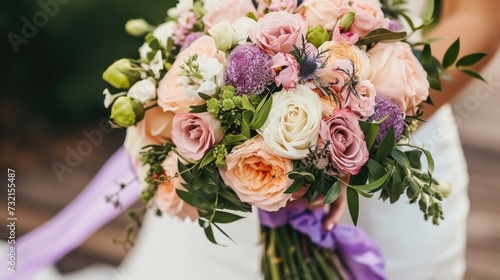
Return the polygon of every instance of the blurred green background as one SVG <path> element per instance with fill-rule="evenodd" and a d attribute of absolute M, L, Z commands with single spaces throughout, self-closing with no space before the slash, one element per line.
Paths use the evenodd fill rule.
<path fill-rule="evenodd" d="M 1 125 L 9 132 L 20 128 L 28 122 L 37 122 L 46 127 L 55 129 L 76 125 L 103 118 L 108 114 L 102 103 L 102 90 L 108 86 L 101 78 L 102 73 L 113 61 L 123 57 L 138 57 L 138 48 L 143 42 L 142 38 L 134 38 L 125 32 L 124 25 L 127 20 L 141 17 L 155 25 L 161 23 L 164 19 L 168 8 L 174 5 L 176 1 L 154 0 L 137 1 L 101 0 L 66 0 L 65 4 L 52 0 L 38 1 L 11 1 L 0 10 L 0 25 L 2 37 L 2 49 L 0 56 L 2 86 Z M 42 3 L 52 3 L 52 7 L 57 6 L 58 10 L 53 16 L 47 15 L 47 24 L 38 26 L 38 33 L 25 44 L 21 43 L 17 55 L 9 40 L 9 32 L 23 37 L 24 18 L 33 23 L 44 23 L 40 12 L 45 14 Z"/>

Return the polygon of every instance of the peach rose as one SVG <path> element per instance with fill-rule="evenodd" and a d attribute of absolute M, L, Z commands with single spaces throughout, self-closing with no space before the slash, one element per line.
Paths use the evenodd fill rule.
<path fill-rule="evenodd" d="M 230 0 L 219 4 L 207 11 L 202 20 L 207 30 L 211 28 L 216 24 L 226 20 L 231 24 L 240 18 L 246 17 L 246 14 L 250 12 L 257 14 L 257 11 L 252 2 L 252 0 Z"/>
<path fill-rule="evenodd" d="M 344 44 L 340 44 L 336 42 L 332 41 L 328 41 L 321 45 L 319 49 L 320 52 L 326 52 L 325 56 L 327 60 L 326 67 L 330 69 L 340 67 L 335 64 L 339 62 L 336 60 L 343 60 L 347 59 L 352 61 L 354 65 L 357 75 L 359 79 L 366 79 L 370 76 L 371 68 L 370 61 L 366 53 L 354 45 Z"/>
<path fill-rule="evenodd" d="M 220 169 L 220 174 L 224 182 L 236 192 L 241 201 L 249 203 L 258 207 L 266 211 L 275 211 L 285 206 L 291 195 L 283 193 L 292 183 L 287 174 L 293 170 L 293 166 L 292 161 L 278 156 L 266 145 L 261 136 L 257 136 L 249 140 L 238 146 L 234 147 L 232 152 L 227 156 L 226 160 L 227 166 Z"/>
<path fill-rule="evenodd" d="M 158 208 L 160 210 L 173 218 L 177 217 L 182 220 L 189 218 L 190 220 L 194 220 L 198 218 L 197 208 L 183 201 L 176 193 L 176 189 L 185 190 L 185 189 L 182 185 L 185 181 L 179 176 L 175 176 L 178 172 L 178 157 L 174 152 L 170 152 L 162 164 L 162 166 L 165 172 L 165 176 L 170 179 L 170 180 L 159 185 L 154 197 L 153 200 Z"/>
<path fill-rule="evenodd" d="M 380 4 L 371 3 L 366 1 L 355 1 L 349 6 L 345 5 L 340 9 L 341 11 L 338 17 L 342 17 L 345 14 L 351 11 L 355 12 L 354 20 L 348 30 L 358 35 L 362 38 L 372 31 L 379 28 L 388 28 L 390 20 L 387 18 L 385 18 L 383 12 L 380 7 Z"/>
<path fill-rule="evenodd" d="M 429 92 L 429 83 L 427 80 L 427 74 L 417 59 L 413 54 L 409 44 L 401 42 L 395 42 L 393 43 L 377 43 L 368 53 L 370 56 L 370 61 L 372 68 L 372 72 L 369 79 L 374 85 L 380 95 L 385 96 L 391 99 L 400 106 L 401 110 L 409 115 L 414 115 L 416 111 L 416 106 L 427 99 Z"/>
<path fill-rule="evenodd" d="M 302 16 L 282 11 L 278 12 L 272 12 L 267 14 L 258 21 L 254 28 L 250 37 L 252 42 L 257 45 L 268 54 L 273 55 L 279 52 L 288 53 L 294 50 L 294 46 L 302 46 L 302 38 L 305 38 L 307 31 L 307 23 Z"/>
<path fill-rule="evenodd" d="M 193 161 L 201 160 L 206 153 L 213 145 L 222 141 L 223 135 L 219 120 L 214 118 L 211 114 L 206 112 L 197 114 L 188 112 L 178 114 L 173 118 L 172 141 L 176 146 L 177 150 L 181 156 L 188 160 Z"/>
<path fill-rule="evenodd" d="M 179 53 L 174 63 L 169 71 L 165 75 L 159 83 L 157 92 L 158 98 L 158 105 L 162 107 L 164 111 L 171 111 L 177 113 L 190 111 L 189 106 L 203 104 L 203 100 L 197 96 L 192 96 L 188 94 L 178 82 L 180 66 L 184 64 L 184 60 L 191 55 L 196 54 L 210 58 L 215 58 L 225 66 L 225 56 L 223 52 L 218 51 L 215 43 L 212 37 L 208 36 L 202 36 L 191 44 L 189 47 Z"/>
<path fill-rule="evenodd" d="M 163 145 L 166 141 L 171 139 L 171 135 L 173 119 L 175 115 L 174 113 L 170 111 L 164 112 L 161 107 L 158 106 L 146 111 L 144 119 L 135 125 L 128 128 L 124 144 L 125 148 L 131 157 L 134 165 L 138 174 L 142 179 L 146 179 L 147 167 L 142 164 L 139 153 L 144 146 L 153 144 L 158 145 Z"/>
<path fill-rule="evenodd" d="M 304 0 L 300 6 L 298 7 L 296 12 L 304 16 L 307 20 L 309 27 L 322 26 L 329 30 L 333 30 L 336 22 L 339 16 L 340 8 L 343 4 L 344 0 Z"/>
<path fill-rule="evenodd" d="M 357 117 L 348 109 L 336 109 L 331 116 L 324 118 L 321 123 L 320 130 L 320 139 L 321 143 L 330 143 L 327 147 L 330 153 L 330 158 L 334 166 L 339 169 L 342 173 L 355 175 L 359 172 L 361 168 L 367 161 L 369 157 L 369 153 L 364 139 L 364 135 L 359 125 Z"/>

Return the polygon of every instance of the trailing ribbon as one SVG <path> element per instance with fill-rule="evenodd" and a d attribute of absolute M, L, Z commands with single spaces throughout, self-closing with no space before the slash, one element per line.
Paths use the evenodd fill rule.
<path fill-rule="evenodd" d="M 120 148 L 104 165 L 97 174 L 74 200 L 53 218 L 36 229 L 26 234 L 16 241 L 16 253 L 17 265 L 15 274 L 5 269 L 0 269 L 0 279 L 31 279 L 41 270 L 55 263 L 69 252 L 77 247 L 99 228 L 117 216 L 139 199 L 140 195 L 139 180 L 135 179 L 136 175 L 128 154 L 124 148 Z M 118 187 L 117 182 L 128 182 L 132 181 L 120 194 L 119 198 L 122 208 L 118 209 L 105 201 L 105 195 L 115 192 Z M 5 260 L 6 254 L 0 256 L 2 264 L 6 264 Z"/>
<path fill-rule="evenodd" d="M 384 262 L 379 248 L 375 241 L 363 231 L 359 228 L 351 225 L 338 225 L 329 231 L 325 230 L 322 224 L 322 221 L 325 214 L 323 209 L 310 210 L 308 209 L 293 209 L 283 208 L 275 212 L 267 212 L 259 209 L 260 224 L 268 227 L 274 228 L 289 224 L 296 230 L 310 237 L 311 241 L 322 248 L 334 251 L 340 256 L 344 263 L 348 277 L 353 280 L 360 279 L 381 280 L 385 279 L 384 272 Z"/>

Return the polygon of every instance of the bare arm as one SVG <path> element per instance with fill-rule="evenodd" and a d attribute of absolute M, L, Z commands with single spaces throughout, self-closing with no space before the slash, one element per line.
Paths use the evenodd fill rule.
<path fill-rule="evenodd" d="M 458 37 L 460 37 L 461 45 L 459 57 L 468 54 L 479 52 L 488 53 L 486 57 L 473 67 L 475 70 L 479 70 L 486 65 L 489 60 L 493 57 L 498 48 L 500 41 L 500 0 L 478 0 L 474 1 L 466 0 L 443 0 L 443 6 L 441 19 L 437 26 L 426 35 L 429 37 L 446 37 L 447 39 L 431 44 L 433 55 L 441 59 L 449 46 Z M 451 82 L 444 81 L 442 84 L 444 92 L 431 91 L 431 97 L 435 106 L 424 105 L 424 118 L 428 118 L 440 107 L 446 103 L 451 101 L 471 79 L 467 75 L 455 70 L 449 70 L 448 74 L 453 78 Z"/>

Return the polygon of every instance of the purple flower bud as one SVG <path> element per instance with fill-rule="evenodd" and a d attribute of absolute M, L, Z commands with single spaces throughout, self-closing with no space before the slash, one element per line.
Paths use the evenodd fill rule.
<path fill-rule="evenodd" d="M 381 97 L 377 94 L 376 101 L 375 112 L 372 117 L 374 121 L 378 121 L 382 119 L 386 116 L 388 116 L 380 125 L 379 129 L 374 145 L 378 146 L 387 133 L 391 127 L 394 127 L 395 141 L 398 141 L 401 137 L 403 132 L 404 126 L 404 114 L 401 110 L 398 105 L 391 100 L 387 98 Z"/>

